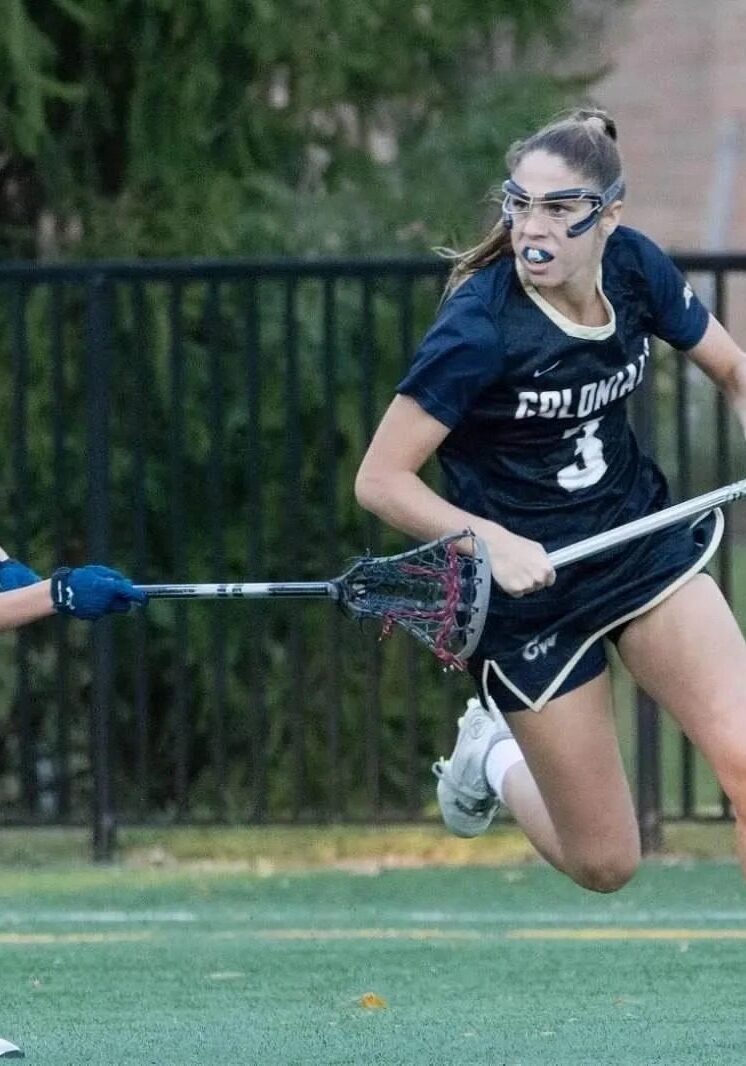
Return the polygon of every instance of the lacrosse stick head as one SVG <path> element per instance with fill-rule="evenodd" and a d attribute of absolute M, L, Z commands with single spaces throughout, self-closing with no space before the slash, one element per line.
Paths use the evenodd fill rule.
<path fill-rule="evenodd" d="M 444 665 L 461 669 L 478 644 L 486 619 L 490 593 L 491 572 L 486 545 L 468 529 L 458 534 L 447 536 L 398 555 L 383 557 L 363 556 L 337 581 L 339 603 L 347 613 L 357 618 L 377 618 L 383 622 L 382 637 L 388 635 L 394 625 L 402 628 L 428 647 Z"/>

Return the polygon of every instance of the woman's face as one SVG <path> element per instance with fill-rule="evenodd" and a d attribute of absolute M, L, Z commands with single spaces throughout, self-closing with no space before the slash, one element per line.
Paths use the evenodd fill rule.
<path fill-rule="evenodd" d="M 519 210 L 512 214 L 511 242 L 515 254 L 534 286 L 550 288 L 570 284 L 595 286 L 598 268 L 606 239 L 617 225 L 621 204 L 613 204 L 604 210 L 596 224 L 578 236 L 571 237 L 566 233 L 569 227 L 585 219 L 592 210 L 592 204 L 580 199 L 546 203 L 518 203 Z M 510 176 L 532 199 L 539 200 L 547 194 L 591 185 L 588 179 L 570 168 L 560 157 L 537 149 L 523 157 Z M 593 188 L 594 193 L 602 190 Z"/>

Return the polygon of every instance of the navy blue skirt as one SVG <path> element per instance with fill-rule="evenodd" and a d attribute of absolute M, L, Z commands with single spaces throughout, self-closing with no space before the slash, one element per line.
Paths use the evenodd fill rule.
<path fill-rule="evenodd" d="M 689 520 L 558 570 L 554 586 L 517 598 L 509 596 L 493 583 L 488 617 L 480 643 L 468 665 L 484 703 L 491 698 L 501 712 L 531 709 L 538 711 L 551 699 L 577 688 L 603 671 L 607 661 L 603 638 L 616 639 L 630 620 L 655 606 L 707 565 L 719 545 L 724 525 L 722 512 L 718 509 L 694 521 Z"/>

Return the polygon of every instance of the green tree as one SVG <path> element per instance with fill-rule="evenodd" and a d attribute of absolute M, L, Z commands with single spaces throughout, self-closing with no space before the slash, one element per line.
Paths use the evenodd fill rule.
<path fill-rule="evenodd" d="M 6 25 L 0 37 L 0 131 L 8 151 L 0 175 L 1 215 L 7 251 L 31 257 L 37 250 L 73 255 L 271 254 L 420 249 L 443 241 L 486 191 L 510 139 L 579 92 L 582 86 L 543 74 L 579 30 L 573 0 L 428 0 L 411 4 L 386 0 L 51 0 L 5 0 Z M 525 61 L 538 44 L 545 46 L 544 64 Z"/>
<path fill-rule="evenodd" d="M 585 91 L 591 74 L 563 79 L 547 73 L 579 32 L 573 0 L 365 0 L 4 0 L 5 25 L 0 30 L 0 231 L 6 255 L 90 258 L 410 252 L 469 241 L 481 226 L 485 190 L 501 176 L 502 155 L 512 139 Z M 335 501 L 339 565 L 376 541 L 350 490 L 372 421 L 400 375 L 402 359 L 432 316 L 437 285 L 379 280 L 363 293 L 358 278 L 337 283 L 335 341 L 325 335 L 325 294 L 318 280 L 296 283 L 294 323 L 299 374 L 297 419 L 287 417 L 287 282 L 257 282 L 250 297 L 243 279 L 217 290 L 195 279 L 179 293 L 180 344 L 183 349 L 183 497 L 177 502 L 184 536 L 184 573 L 174 573 L 172 304 L 166 286 L 111 286 L 111 563 L 132 571 L 134 455 L 146 456 L 147 579 L 214 579 L 247 572 L 247 532 L 263 524 L 263 578 L 327 577 L 329 435 L 325 361 L 336 348 Z M 245 749 L 265 747 L 271 769 L 269 811 L 284 816 L 292 809 L 296 708 L 302 700 L 307 761 L 304 801 L 310 811 L 323 808 L 328 787 L 325 697 L 337 649 L 344 708 L 340 724 L 343 788 L 351 813 L 366 813 L 364 719 L 375 640 L 364 644 L 354 626 L 330 634 L 328 610 L 247 610 L 221 604 L 220 650 L 225 653 L 230 815 L 242 817 L 256 797 Z M 57 499 L 52 404 L 64 412 L 64 544 L 68 562 L 86 559 L 86 290 L 75 282 L 55 287 L 30 284 L 0 306 L 0 344 L 13 352 L 22 319 L 28 343 L 28 491 L 22 496 L 30 562 L 45 572 L 54 562 L 52 502 Z M 208 813 L 218 783 L 211 764 L 215 611 L 194 610 L 185 643 L 190 691 L 189 789 L 193 813 Z M 173 804 L 175 643 L 182 639 L 170 608 L 154 604 L 148 612 L 153 805 L 169 813 Z M 406 642 L 393 640 L 380 666 L 382 807 L 399 809 L 407 786 L 403 677 L 411 677 Z M 72 809 L 83 810 L 90 784 L 87 760 L 90 673 L 84 633 L 70 630 L 68 694 L 77 783 Z M 116 634 L 122 677 L 115 694 L 120 766 L 131 773 L 137 729 L 130 664 L 137 628 L 122 623 Z M 422 718 L 418 759 L 425 774 L 434 750 L 444 750 L 441 709 L 455 690 L 444 690 L 434 662 L 417 668 Z M 246 479 L 251 432 L 245 362 L 252 345 L 261 365 L 259 440 L 262 500 L 255 504 Z M 48 707 L 55 693 L 57 661 L 51 629 L 40 626 L 29 633 L 37 708 Z M 211 404 L 216 400 L 211 359 L 217 358 L 222 425 L 220 547 L 216 549 L 211 492 Z M 13 390 L 0 394 L 3 453 L 12 457 Z M 267 689 L 267 737 L 251 704 L 259 658 Z M 19 496 L 10 461 L 0 468 L 0 487 L 9 517 Z M 302 641 L 305 677 L 301 692 L 291 688 L 293 636 Z M 297 499 L 288 501 L 288 437 L 299 459 Z M 247 342 L 247 308 L 261 302 L 261 341 Z M 64 367 L 63 383 L 52 381 L 55 313 Z M 13 721 L 14 685 L 0 689 L 0 717 Z M 123 806 L 140 803 L 130 776 L 119 789 Z M 303 529 L 303 549 L 289 555 L 291 521 Z M 398 550 L 401 538 L 381 532 L 381 551 Z"/>

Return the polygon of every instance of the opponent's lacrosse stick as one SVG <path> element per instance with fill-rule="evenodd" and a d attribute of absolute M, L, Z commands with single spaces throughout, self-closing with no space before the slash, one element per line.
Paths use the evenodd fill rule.
<path fill-rule="evenodd" d="M 396 624 L 425 644 L 446 665 L 461 668 L 477 646 L 486 618 L 490 592 L 491 572 L 486 547 L 470 530 L 429 543 L 398 555 L 383 557 L 362 556 L 339 578 L 323 582 L 193 584 L 189 585 L 139 585 L 151 598 L 264 598 L 283 597 L 332 599 L 354 618 L 379 618 L 383 623 L 382 637 Z M 471 540 L 472 555 L 457 552 L 457 541 Z"/>
<path fill-rule="evenodd" d="M 362 557 L 341 577 L 328 582 L 191 584 L 187 585 L 135 585 L 153 598 L 258 598 L 281 597 L 325 598 L 334 600 L 349 614 L 356 618 L 374 617 L 383 620 L 383 636 L 396 624 L 427 645 L 440 660 L 461 669 L 477 645 L 487 616 L 492 575 L 485 544 L 468 530 L 393 557 Z M 555 568 L 573 563 L 746 496 L 745 479 L 551 552 L 549 558 Z M 472 540 L 473 556 L 457 553 L 456 542 L 468 538 Z"/>
<path fill-rule="evenodd" d="M 746 496 L 746 480 L 741 480 L 649 515 L 577 542 L 549 553 L 549 558 L 555 568 L 579 561 L 615 546 L 652 533 Z"/>

